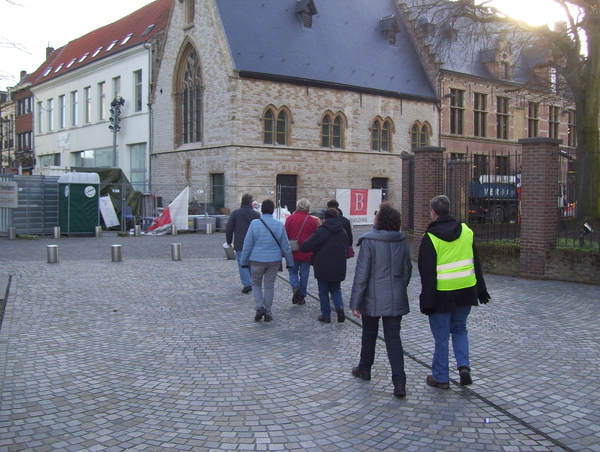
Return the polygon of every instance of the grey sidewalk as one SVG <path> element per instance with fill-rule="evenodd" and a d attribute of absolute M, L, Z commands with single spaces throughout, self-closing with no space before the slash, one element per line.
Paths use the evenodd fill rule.
<path fill-rule="evenodd" d="M 47 451 L 280 450 L 365 451 L 369 450 L 446 451 L 600 451 L 600 360 L 600 287 L 549 281 L 535 281 L 486 275 L 492 302 L 473 311 L 469 323 L 474 384 L 467 389 L 454 384 L 446 391 L 425 385 L 433 342 L 426 317 L 418 312 L 419 279 L 416 267 L 409 290 L 412 312 L 403 319 L 402 331 L 408 380 L 406 399 L 394 399 L 384 343 L 379 343 L 372 381 L 366 383 L 351 376 L 350 370 L 358 361 L 361 325 L 348 314 L 346 323 L 325 325 L 315 320 L 319 312 L 315 280 L 311 280 L 309 302 L 304 306 L 293 306 L 286 273 L 279 273 L 272 323 L 253 322 L 253 296 L 242 294 L 235 261 L 226 261 L 222 248 L 224 233 L 150 237 L 63 238 L 32 241 L 0 239 L 0 283 L 10 275 L 10 288 L 0 332 L 0 451 Z M 46 263 L 46 245 L 59 244 L 59 264 Z M 122 244 L 124 262 L 111 262 L 111 244 Z M 171 261 L 170 243 L 182 243 L 182 261 Z M 350 260 L 348 280 L 342 285 L 346 304 L 352 281 L 354 260 Z"/>

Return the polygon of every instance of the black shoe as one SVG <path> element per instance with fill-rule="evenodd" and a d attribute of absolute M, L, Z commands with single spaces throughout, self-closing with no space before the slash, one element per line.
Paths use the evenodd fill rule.
<path fill-rule="evenodd" d="M 327 317 L 325 317 L 321 315 L 319 315 L 318 318 L 319 321 L 325 323 L 331 323 L 331 319 Z"/>
<path fill-rule="evenodd" d="M 262 307 L 258 309 L 257 308 L 255 318 L 254 316 L 255 321 L 259 321 L 263 318 L 262 317 L 266 315 L 266 311 L 264 307 Z"/>
<path fill-rule="evenodd" d="M 306 301 L 304 296 L 300 296 L 298 300 L 298 305 L 305 305 Z"/>
<path fill-rule="evenodd" d="M 299 288 L 294 288 L 293 291 L 292 303 L 294 304 L 298 304 L 299 300 L 299 299 L 301 296 L 301 289 Z"/>
<path fill-rule="evenodd" d="M 459 370 L 460 380 L 460 385 L 464 386 L 471 385 L 472 383 L 472 379 L 470 375 L 470 369 L 466 366 L 462 366 L 457 370 Z"/>
<path fill-rule="evenodd" d="M 344 309 L 342 308 L 337 308 L 336 310 L 338 323 L 343 323 L 345 320 L 345 316 Z"/>
<path fill-rule="evenodd" d="M 406 395 L 406 389 L 405 385 L 404 385 L 399 384 L 394 386 L 394 393 L 393 391 L 394 396 L 399 397 L 405 397 Z"/>
<path fill-rule="evenodd" d="M 358 368 L 360 367 L 354 367 L 352 370 L 352 375 L 361 379 L 365 381 L 369 381 L 371 380 L 371 376 L 370 372 L 363 371 Z"/>
<path fill-rule="evenodd" d="M 242 289 L 242 293 L 248 293 L 252 291 L 252 286 L 247 286 Z"/>
<path fill-rule="evenodd" d="M 264 317 L 264 322 L 271 322 L 273 319 L 272 315 L 266 314 Z"/>

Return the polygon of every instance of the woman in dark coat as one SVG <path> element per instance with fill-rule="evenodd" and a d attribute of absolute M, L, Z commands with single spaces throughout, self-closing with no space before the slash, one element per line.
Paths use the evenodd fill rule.
<path fill-rule="evenodd" d="M 374 362 L 376 343 L 380 318 L 382 319 L 384 336 L 389 361 L 391 365 L 395 396 L 402 397 L 406 395 L 403 350 L 400 335 L 400 327 L 402 316 L 408 314 L 409 308 L 407 289 L 412 273 L 412 265 L 406 236 L 400 231 L 401 213 L 388 202 L 384 202 L 380 206 L 375 219 L 375 229 L 363 235 L 358 241 L 359 251 L 349 306 L 354 316 L 362 319 L 362 344 L 359 365 L 352 370 L 352 375 L 367 381 L 371 379 L 371 368 Z"/>
<path fill-rule="evenodd" d="M 330 207 L 324 214 L 324 222 L 301 246 L 301 252 L 308 252 L 313 251 L 311 263 L 314 269 L 314 275 L 317 280 L 322 314 L 317 319 L 322 322 L 331 323 L 330 293 L 337 315 L 338 322 L 344 322 L 345 318 L 341 287 L 341 282 L 346 278 L 346 266 L 348 238 L 337 210 Z"/>

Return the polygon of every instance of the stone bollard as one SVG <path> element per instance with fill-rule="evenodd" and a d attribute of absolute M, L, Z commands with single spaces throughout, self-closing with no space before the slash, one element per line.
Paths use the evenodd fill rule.
<path fill-rule="evenodd" d="M 181 243 L 172 243 L 171 246 L 171 256 L 173 261 L 180 261 L 181 259 Z"/>
<path fill-rule="evenodd" d="M 141 235 L 141 225 L 135 225 L 134 228 L 134 236 L 136 237 L 140 237 Z"/>
<path fill-rule="evenodd" d="M 174 224 L 172 224 L 171 227 L 171 234 L 174 236 L 176 236 L 178 232 L 177 230 L 177 226 Z"/>
<path fill-rule="evenodd" d="M 102 236 L 102 227 L 100 226 L 95 226 L 95 237 L 97 238 L 101 238 Z"/>
<path fill-rule="evenodd" d="M 47 262 L 50 263 L 57 263 L 58 261 L 58 245 L 47 245 Z"/>
<path fill-rule="evenodd" d="M 57 226 L 53 228 L 53 238 L 56 239 L 60 239 L 61 235 L 61 231 L 60 227 Z"/>
<path fill-rule="evenodd" d="M 111 252 L 112 262 L 121 262 L 123 261 L 122 250 L 122 246 L 120 245 L 111 245 Z"/>
<path fill-rule="evenodd" d="M 213 224 L 211 223 L 207 223 L 205 226 L 205 233 L 208 234 L 212 234 L 213 232 Z"/>
<path fill-rule="evenodd" d="M 14 227 L 9 227 L 8 230 L 8 240 L 15 240 L 16 238 L 16 228 Z"/>

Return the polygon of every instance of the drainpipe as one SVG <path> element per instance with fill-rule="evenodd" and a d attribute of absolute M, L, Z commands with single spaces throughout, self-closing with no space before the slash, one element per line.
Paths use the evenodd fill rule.
<path fill-rule="evenodd" d="M 151 170 L 152 164 L 153 138 L 153 121 L 152 96 L 152 92 L 148 91 L 148 101 L 147 105 L 148 109 L 148 126 L 149 130 L 148 143 L 148 191 L 151 192 L 152 181 L 151 180 L 152 174 Z M 146 41 L 143 45 L 146 50 L 148 50 L 148 78 L 151 82 L 153 75 L 152 48 L 152 44 Z M 149 86 L 150 89 L 150 83 Z"/>

